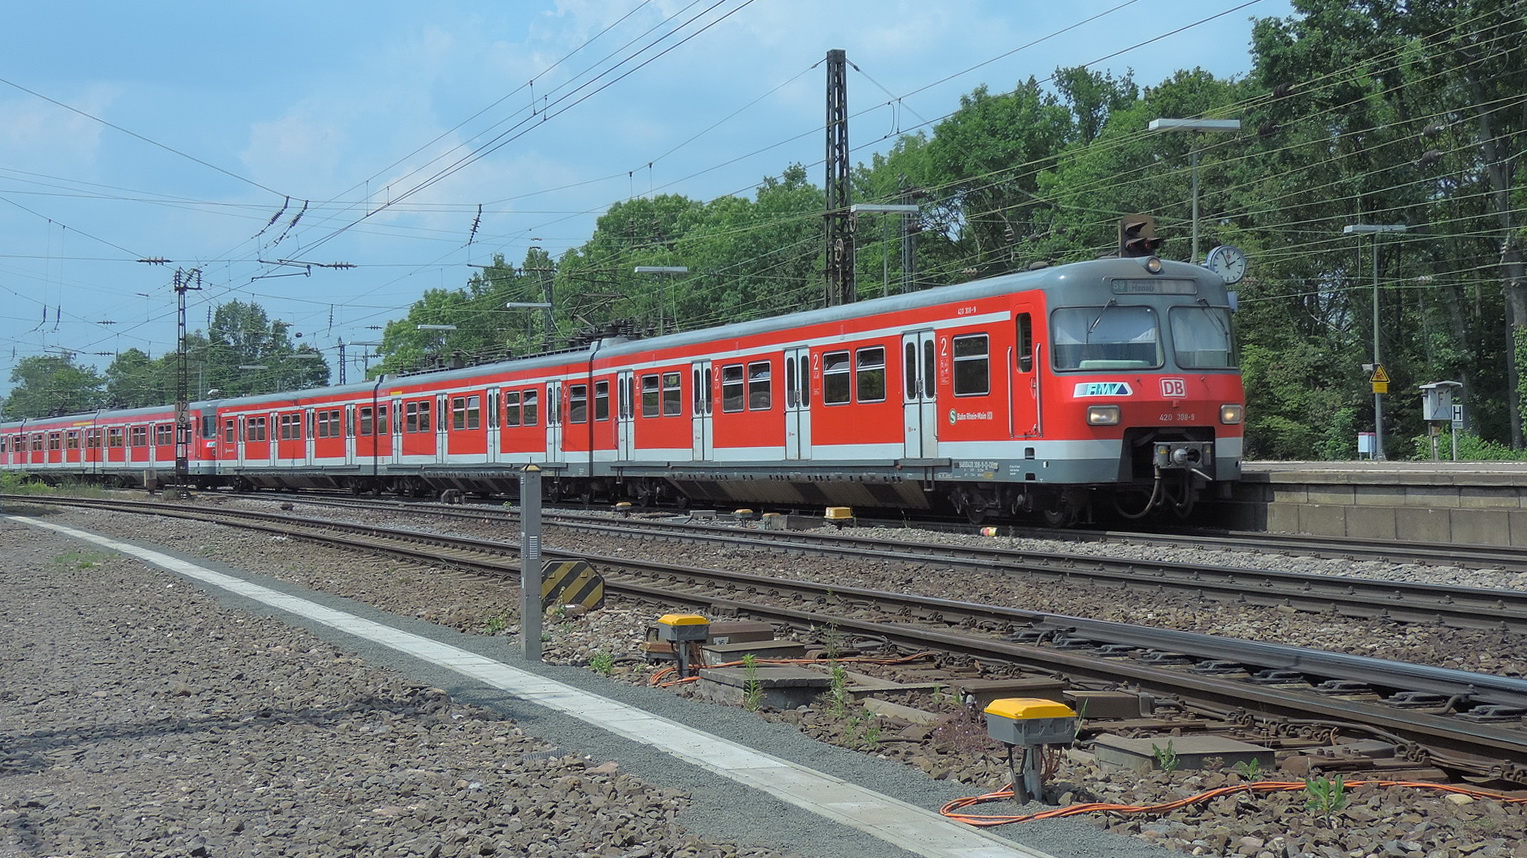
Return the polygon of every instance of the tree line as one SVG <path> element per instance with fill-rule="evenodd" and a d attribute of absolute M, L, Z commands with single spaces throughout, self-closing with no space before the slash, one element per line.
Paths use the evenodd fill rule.
<path fill-rule="evenodd" d="M 1470 433 L 1501 448 L 1523 448 L 1522 404 L 1527 388 L 1527 273 L 1522 256 L 1524 192 L 1516 177 L 1527 130 L 1527 5 L 1521 0 L 1295 0 L 1293 16 L 1254 21 L 1251 73 L 1226 80 L 1191 66 L 1154 85 L 1081 67 L 969 92 L 942 121 L 903 135 L 851 173 L 851 196 L 856 202 L 916 204 L 917 215 L 860 215 L 855 222 L 855 275 L 860 299 L 906 289 L 929 289 L 1044 263 L 1077 261 L 1115 252 L 1119 217 L 1138 211 L 1156 216 L 1166 258 L 1190 259 L 1193 163 L 1198 177 L 1198 261 L 1216 244 L 1235 244 L 1250 254 L 1251 270 L 1239 289 L 1238 333 L 1248 396 L 1248 456 L 1259 458 L 1351 458 L 1359 431 L 1372 428 L 1373 301 L 1378 298 L 1378 340 L 1391 385 L 1385 420 L 1391 438 L 1424 436 L 1416 387 L 1434 381 L 1459 381 Z M 612 203 L 586 243 L 556 258 L 533 246 L 516 265 L 498 255 L 460 288 L 431 290 L 383 331 L 376 372 L 392 373 L 542 351 L 617 331 L 646 336 L 818 306 L 824 302 L 823 190 L 795 163 L 761 182 L 751 197 L 729 196 L 705 202 L 669 194 Z M 1151 132 L 1159 118 L 1239 119 L 1238 134 Z M 1353 225 L 1404 227 L 1404 232 L 1347 234 Z M 636 268 L 684 268 L 682 273 L 637 273 Z"/>

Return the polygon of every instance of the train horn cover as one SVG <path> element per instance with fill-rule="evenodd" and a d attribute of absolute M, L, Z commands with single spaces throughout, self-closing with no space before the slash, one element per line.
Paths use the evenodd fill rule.
<path fill-rule="evenodd" d="M 1121 218 L 1119 226 L 1119 251 L 1121 257 L 1146 257 L 1155 255 L 1163 240 L 1155 235 L 1155 218 L 1147 215 L 1139 214 L 1131 214 Z"/>

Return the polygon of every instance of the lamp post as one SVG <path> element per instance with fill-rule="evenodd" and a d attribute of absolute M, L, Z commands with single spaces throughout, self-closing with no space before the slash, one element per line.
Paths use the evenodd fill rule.
<path fill-rule="evenodd" d="M 1148 126 L 1149 131 L 1163 131 L 1176 130 L 1196 132 L 1231 133 L 1239 131 L 1241 127 L 1241 121 L 1237 119 L 1220 120 L 1204 119 L 1179 119 L 1160 118 L 1151 121 Z M 1199 186 L 1198 169 L 1199 153 L 1196 138 L 1190 150 L 1191 176 L 1191 206 L 1192 244 L 1190 262 L 1195 264 L 1199 263 Z"/>
<path fill-rule="evenodd" d="M 909 268 L 906 252 L 906 215 L 917 214 L 920 210 L 919 206 L 911 204 L 874 204 L 860 203 L 850 205 L 850 240 L 857 231 L 856 227 L 857 215 L 864 213 L 882 213 L 904 215 L 901 219 L 902 257 L 903 265 L 901 291 L 906 293 Z M 883 266 L 883 289 L 889 294 L 888 279 L 888 260 Z"/>
<path fill-rule="evenodd" d="M 1378 251 L 1378 236 L 1384 233 L 1405 233 L 1408 226 L 1401 224 L 1354 224 L 1343 227 L 1343 235 L 1369 235 L 1373 236 L 1372 259 L 1373 287 L 1372 310 L 1373 337 L 1372 342 L 1373 372 L 1376 378 L 1382 371 L 1380 344 L 1380 293 Z M 1374 381 L 1375 443 L 1373 455 L 1376 460 L 1385 460 L 1384 441 L 1382 395 Z"/>

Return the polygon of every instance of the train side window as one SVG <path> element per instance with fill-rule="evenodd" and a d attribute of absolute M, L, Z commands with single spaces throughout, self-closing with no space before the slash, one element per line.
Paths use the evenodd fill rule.
<path fill-rule="evenodd" d="M 910 401 L 918 398 L 920 385 L 918 369 L 918 351 L 916 342 L 906 342 L 904 346 L 904 362 L 903 366 L 904 384 L 904 399 Z"/>
<path fill-rule="evenodd" d="M 390 405 L 377 405 L 376 414 L 376 434 L 380 436 L 389 434 L 389 419 Z"/>
<path fill-rule="evenodd" d="M 476 395 L 471 396 L 455 397 L 451 400 L 452 414 L 452 429 L 457 430 L 474 430 L 480 428 L 480 397 Z"/>
<path fill-rule="evenodd" d="M 159 424 L 154 427 L 154 434 L 155 438 L 154 442 L 156 446 L 169 446 L 174 444 L 174 426 L 171 424 Z"/>
<path fill-rule="evenodd" d="M 1017 371 L 1024 373 L 1031 372 L 1033 368 L 1034 352 L 1034 343 L 1032 318 L 1030 313 L 1020 313 L 1016 318 L 1017 349 L 1016 347 Z"/>
<path fill-rule="evenodd" d="M 860 402 L 878 402 L 886 400 L 885 355 L 885 347 L 872 347 L 856 350 L 856 373 L 855 392 L 856 400 Z"/>
<path fill-rule="evenodd" d="M 579 424 L 588 422 L 588 386 L 585 384 L 569 385 L 569 422 Z"/>
<path fill-rule="evenodd" d="M 539 391 L 532 389 L 524 391 L 523 404 L 523 425 L 529 427 L 537 426 L 539 417 Z"/>
<path fill-rule="evenodd" d="M 823 357 L 823 402 L 828 405 L 845 404 L 851 401 L 850 373 L 851 369 L 849 351 L 826 353 Z"/>
<path fill-rule="evenodd" d="M 986 395 L 990 391 L 988 337 L 985 333 L 954 337 L 953 342 L 953 391 L 956 396 Z"/>
<path fill-rule="evenodd" d="M 642 417 L 656 417 L 661 415 L 661 377 L 655 374 L 642 376 Z"/>
<path fill-rule="evenodd" d="M 368 437 L 372 435 L 374 430 L 373 425 L 373 411 L 371 407 L 367 406 L 363 406 L 358 409 L 358 434 L 364 437 Z"/>
<path fill-rule="evenodd" d="M 664 416 L 677 416 L 682 414 L 682 376 L 680 372 L 663 373 L 662 411 Z"/>
<path fill-rule="evenodd" d="M 251 417 L 246 420 L 246 440 L 250 441 L 263 442 L 268 440 L 267 423 L 267 418 L 263 416 Z"/>
<path fill-rule="evenodd" d="M 606 379 L 594 382 L 594 420 L 600 422 L 607 422 L 610 418 L 610 383 Z"/>
<path fill-rule="evenodd" d="M 65 437 L 65 449 L 72 450 L 77 450 L 80 446 L 79 431 L 69 431 Z"/>
<path fill-rule="evenodd" d="M 744 410 L 745 387 L 744 374 L 744 368 L 741 364 L 723 366 L 721 374 L 723 413 L 739 412 Z"/>
<path fill-rule="evenodd" d="M 110 427 L 107 431 L 107 442 L 109 448 L 122 448 L 124 445 L 123 430 L 119 427 Z M 19 440 L 18 442 L 18 450 L 19 448 Z"/>
<path fill-rule="evenodd" d="M 521 391 L 505 391 L 502 396 L 503 406 L 503 426 L 508 427 L 518 427 L 522 424 L 521 409 Z"/>
<path fill-rule="evenodd" d="M 748 364 L 748 410 L 770 410 L 772 406 L 772 363 L 768 361 L 759 361 Z"/>
<path fill-rule="evenodd" d="M 936 351 L 934 341 L 930 338 L 923 345 L 922 381 L 924 398 L 933 399 L 936 393 Z"/>
<path fill-rule="evenodd" d="M 146 426 L 132 426 L 130 432 L 130 442 L 132 447 L 144 447 L 148 445 L 148 431 Z M 37 436 L 40 445 L 42 435 Z M 36 448 L 41 450 L 40 446 Z"/>
<path fill-rule="evenodd" d="M 232 418 L 224 420 L 223 437 L 224 443 L 233 443 L 237 440 L 236 431 L 236 421 Z M 111 440 L 108 436 L 108 444 Z"/>

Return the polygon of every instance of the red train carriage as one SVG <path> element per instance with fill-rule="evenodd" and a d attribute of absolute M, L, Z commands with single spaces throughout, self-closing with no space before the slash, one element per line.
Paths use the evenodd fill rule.
<path fill-rule="evenodd" d="M 1201 267 L 1149 258 L 1114 258 L 1050 268 L 820 310 L 643 340 L 607 339 L 580 350 L 496 364 L 293 393 L 193 404 L 192 473 L 197 484 L 243 487 L 333 487 L 418 494 L 448 489 L 512 494 L 525 463 L 542 466 L 552 495 L 818 507 L 823 505 L 958 510 L 976 520 L 1037 511 L 1056 524 L 1070 521 L 1101 496 L 1127 516 L 1164 508 L 1185 511 L 1201 495 L 1240 476 L 1243 395 L 1224 280 Z M 0 467 L 121 479 L 174 467 L 172 409 L 142 409 L 0 425 Z"/>

